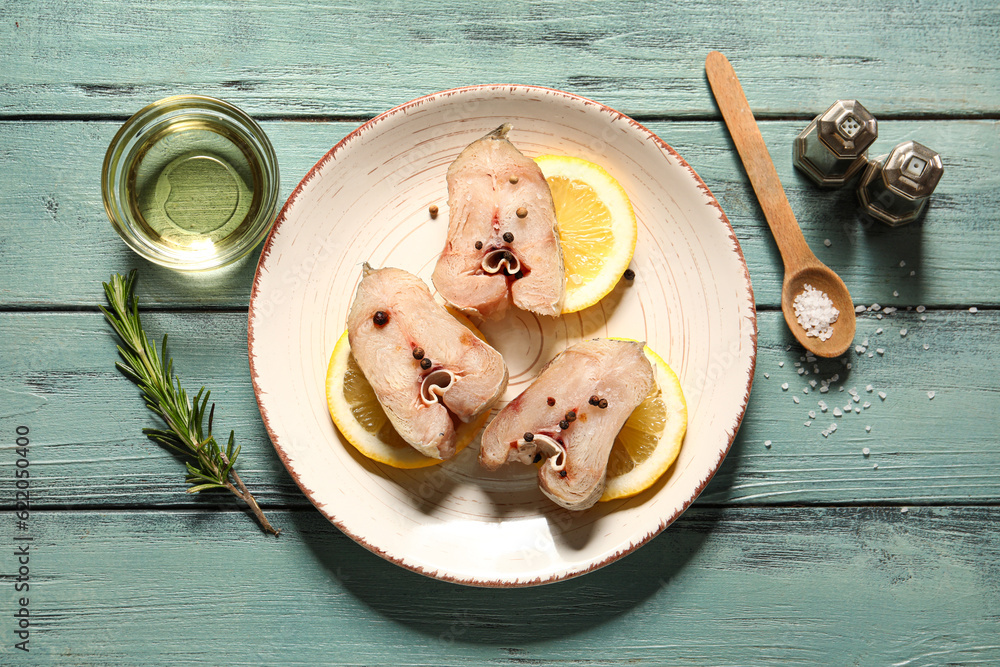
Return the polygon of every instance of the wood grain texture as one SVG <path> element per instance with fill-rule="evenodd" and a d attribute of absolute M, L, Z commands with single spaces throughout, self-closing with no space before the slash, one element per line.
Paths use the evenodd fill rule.
<path fill-rule="evenodd" d="M 31 654 L 12 656 L 12 623 L 0 623 L 0 657 L 6 664 L 143 665 L 209 664 L 366 665 L 683 664 L 687 665 L 820 664 L 902 665 L 992 664 L 1000 660 L 1000 533 L 993 508 L 864 508 L 695 508 L 661 535 L 629 557 L 585 577 L 536 589 L 494 590 L 472 589 L 427 579 L 391 565 L 351 542 L 312 510 L 276 512 L 276 520 L 286 528 L 278 539 L 259 536 L 240 513 L 205 511 L 36 513 L 32 521 Z M 11 609 L 12 586 L 3 586 L 4 609 Z"/>
<path fill-rule="evenodd" d="M 807 241 L 820 259 L 842 276 L 857 303 L 1000 306 L 1000 267 L 989 250 L 1000 245 L 1000 172 L 993 167 L 1000 131 L 998 121 L 902 121 L 881 123 L 875 154 L 913 137 L 944 155 L 945 173 L 923 221 L 895 229 L 861 216 L 853 188 L 822 192 L 791 165 L 792 141 L 806 123 L 764 122 L 761 129 Z M 144 304 L 165 307 L 247 307 L 256 254 L 234 269 L 201 276 L 185 276 L 142 261 L 119 239 L 107 220 L 100 197 L 99 175 L 103 154 L 119 124 L 112 122 L 0 122 L 0 237 L 0 307 L 92 306 L 101 295 L 99 283 L 113 272 L 141 268 Z M 759 308 L 779 307 L 782 275 L 781 259 L 722 122 L 653 122 L 648 126 L 681 154 L 703 178 L 728 215 L 746 256 Z M 282 201 L 321 156 L 358 124 L 346 123 L 265 122 L 264 127 L 276 147 L 282 175 Z"/>
<path fill-rule="evenodd" d="M 153 5 L 139 0 L 117 3 L 88 0 L 67 6 L 58 0 L 6 2 L 0 10 L 0 40 L 5 66 L 0 77 L 0 114 L 129 114 L 157 98 L 186 91 L 226 98 L 254 114 L 372 115 L 422 94 L 465 85 L 500 82 L 545 85 L 588 96 L 630 114 L 685 117 L 717 114 L 703 78 L 703 57 L 713 48 L 729 55 L 740 72 L 757 116 L 797 114 L 811 117 L 845 94 L 859 98 L 873 114 L 979 114 L 1000 108 L 1000 62 L 982 55 L 995 49 L 1000 10 L 991 0 L 888 4 L 875 0 L 853 2 L 847 15 L 807 0 L 777 3 L 633 3 L 626 0 L 481 3 L 374 1 L 336 5 L 280 0 L 257 6 L 187 0 Z"/>
<path fill-rule="evenodd" d="M 698 502 L 717 504 L 832 503 L 960 503 L 1000 501 L 1000 414 L 995 408 L 1000 364 L 994 352 L 1000 345 L 1000 312 L 945 311 L 895 313 L 878 320 L 873 312 L 858 317 L 858 343 L 870 340 L 866 353 L 849 352 L 850 371 L 837 359 L 804 364 L 807 375 L 797 374 L 801 353 L 778 311 L 761 313 L 757 370 L 747 414 L 729 456 Z M 169 453 L 143 438 L 140 430 L 155 423 L 143 408 L 137 389 L 114 369 L 114 342 L 100 315 L 89 313 L 0 313 L 0 480 L 12 479 L 14 429 L 23 424 L 32 430 L 35 503 L 44 507 L 235 506 L 227 495 L 185 495 L 182 468 Z M 207 384 L 218 403 L 215 426 L 222 434 L 233 428 L 242 447 L 239 473 L 264 506 L 307 505 L 276 456 L 261 423 L 247 369 L 245 315 L 221 313 L 147 313 L 143 319 L 153 336 L 169 332 L 177 370 L 189 390 Z M 824 395 L 808 385 L 810 380 L 825 380 L 840 375 Z M 863 411 L 835 417 L 848 404 Z M 12 497 L 0 494 L 0 508 L 10 506 Z M 829 405 L 825 414 L 817 404 L 822 399 Z M 849 390 L 856 389 L 860 399 L 855 404 Z M 833 423 L 837 432 L 822 436 Z"/>

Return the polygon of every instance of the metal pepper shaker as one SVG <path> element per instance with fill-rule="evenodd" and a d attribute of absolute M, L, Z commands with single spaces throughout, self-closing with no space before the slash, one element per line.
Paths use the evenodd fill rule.
<path fill-rule="evenodd" d="M 898 145 L 887 155 L 880 156 L 869 163 L 858 187 L 858 196 L 863 207 L 869 215 L 892 226 L 899 226 L 916 220 L 923 212 L 931 195 L 943 173 L 943 165 L 939 154 L 916 141 L 908 141 Z"/>
<path fill-rule="evenodd" d="M 877 121 L 857 100 L 839 100 L 817 117 L 795 139 L 793 151 L 793 163 L 821 187 L 839 187 L 855 176 L 867 164 L 867 150 L 877 137 Z"/>

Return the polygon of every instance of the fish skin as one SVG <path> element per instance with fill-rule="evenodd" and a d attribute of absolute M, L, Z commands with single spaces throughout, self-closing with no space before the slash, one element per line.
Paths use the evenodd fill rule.
<path fill-rule="evenodd" d="M 448 169 L 449 225 L 446 243 L 432 276 L 433 283 L 443 298 L 464 312 L 489 319 L 502 318 L 511 300 L 516 307 L 542 315 L 557 316 L 561 311 L 565 295 L 564 265 L 551 192 L 539 167 L 506 139 L 511 125 L 505 124 L 465 148 Z M 517 279 L 503 271 L 491 274 L 483 270 L 483 261 L 490 252 L 509 250 L 518 261 L 524 277 Z M 519 207 L 527 208 L 528 214 L 523 220 L 515 214 Z M 509 231 L 515 236 L 512 242 L 505 242 L 502 235 Z M 519 177 L 516 185 L 509 182 L 512 175 Z M 481 251 L 474 248 L 477 241 L 484 243 Z"/>
<path fill-rule="evenodd" d="M 652 366 L 643 353 L 644 343 L 624 340 L 594 339 L 575 344 L 550 361 L 531 385 L 499 412 L 483 433 L 479 462 L 491 471 L 510 461 L 532 463 L 536 455 L 541 453 L 539 434 L 562 442 L 565 449 L 565 477 L 561 476 L 552 457 L 548 457 L 538 471 L 539 487 L 543 493 L 562 507 L 573 510 L 587 509 L 597 502 L 603 493 L 609 456 L 616 436 L 632 412 L 645 398 L 655 383 Z M 558 424 L 571 409 L 577 412 L 577 418 L 564 431 Z M 593 394 L 608 399 L 609 405 L 604 409 L 588 404 Z M 532 442 L 524 442 L 523 435 L 529 432 L 536 436 Z M 548 397 L 555 397 L 555 406 L 548 406 Z"/>
<path fill-rule="evenodd" d="M 434 299 L 424 282 L 411 273 L 395 268 L 372 269 L 366 262 L 348 318 L 348 339 L 355 359 L 400 436 L 423 454 L 434 458 L 447 459 L 455 453 L 456 439 L 453 416 L 467 423 L 492 406 L 506 390 L 508 370 L 499 352 L 479 339 Z M 437 401 L 426 404 L 420 397 L 421 385 L 428 376 L 442 370 L 453 373 L 453 379 Z M 413 356 L 415 347 L 422 347 L 433 366 L 425 371 Z M 389 315 L 388 323 L 380 327 L 372 319 L 380 309 Z"/>

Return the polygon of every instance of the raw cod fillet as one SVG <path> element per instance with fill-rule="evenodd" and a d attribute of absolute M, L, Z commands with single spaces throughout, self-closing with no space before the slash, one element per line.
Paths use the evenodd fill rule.
<path fill-rule="evenodd" d="M 643 353 L 644 343 L 606 339 L 595 339 L 575 344 L 553 359 L 530 386 L 503 409 L 484 430 L 479 463 L 492 470 L 512 460 L 531 464 L 538 454 L 547 459 L 538 471 L 540 491 L 561 506 L 573 510 L 587 509 L 597 502 L 603 493 L 609 456 L 616 436 L 634 409 L 644 400 L 654 383 L 653 369 Z M 590 403 L 592 395 L 607 400 L 607 407 L 602 409 Z M 567 412 L 575 412 L 575 420 L 568 422 L 568 428 L 562 429 L 559 422 L 567 419 Z"/>
<path fill-rule="evenodd" d="M 416 276 L 398 268 L 373 269 L 366 263 L 348 319 L 348 337 L 353 355 L 393 425 L 401 437 L 426 456 L 445 460 L 455 454 L 456 440 L 452 415 L 466 423 L 491 407 L 507 388 L 508 370 L 500 354 L 481 340 L 434 300 L 427 286 Z M 431 366 L 425 370 L 414 354 L 415 348 L 422 348 Z"/>
<path fill-rule="evenodd" d="M 447 241 L 432 276 L 433 283 L 443 298 L 465 312 L 491 319 L 502 317 L 510 300 L 519 308 L 543 315 L 556 316 L 561 312 L 565 291 L 564 265 L 551 192 L 539 167 L 506 139 L 511 126 L 506 124 L 466 147 L 448 169 L 447 178 L 450 211 Z M 522 207 L 527 214 L 522 218 L 516 214 Z M 514 235 L 511 241 L 503 239 L 507 233 Z"/>

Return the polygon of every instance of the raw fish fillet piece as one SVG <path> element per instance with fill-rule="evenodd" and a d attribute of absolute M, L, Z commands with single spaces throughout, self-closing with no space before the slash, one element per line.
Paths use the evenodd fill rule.
<path fill-rule="evenodd" d="M 417 276 L 397 268 L 373 269 L 366 263 L 348 319 L 348 337 L 353 355 L 393 425 L 401 437 L 426 456 L 445 460 L 455 454 L 456 442 L 453 416 L 466 423 L 491 407 L 507 387 L 508 371 L 500 353 L 478 338 L 434 299 L 426 285 Z M 414 355 L 415 348 L 422 348 L 431 365 L 425 369 Z"/>
<path fill-rule="evenodd" d="M 519 308 L 543 315 L 555 316 L 561 312 L 565 291 L 564 265 L 551 192 L 539 167 L 506 139 L 511 126 L 506 124 L 466 147 L 449 168 L 447 175 L 450 214 L 447 241 L 432 276 L 433 283 L 443 298 L 464 312 L 491 319 L 502 318 L 510 300 Z M 517 215 L 519 208 L 526 214 L 523 218 Z"/>
<path fill-rule="evenodd" d="M 606 339 L 595 339 L 575 344 L 553 359 L 530 386 L 503 409 L 487 427 L 482 436 L 480 463 L 491 471 L 512 460 L 531 464 L 538 454 L 546 460 L 539 470 L 538 477 L 541 491 L 560 506 L 573 510 L 587 509 L 597 502 L 603 493 L 609 456 L 616 436 L 634 409 L 644 400 L 654 383 L 653 369 L 643 353 L 644 343 Z M 590 403 L 591 396 L 607 399 L 607 407 L 603 409 Z M 575 420 L 567 420 L 567 412 L 575 412 Z M 568 428 L 561 428 L 560 422 L 566 423 Z"/>

